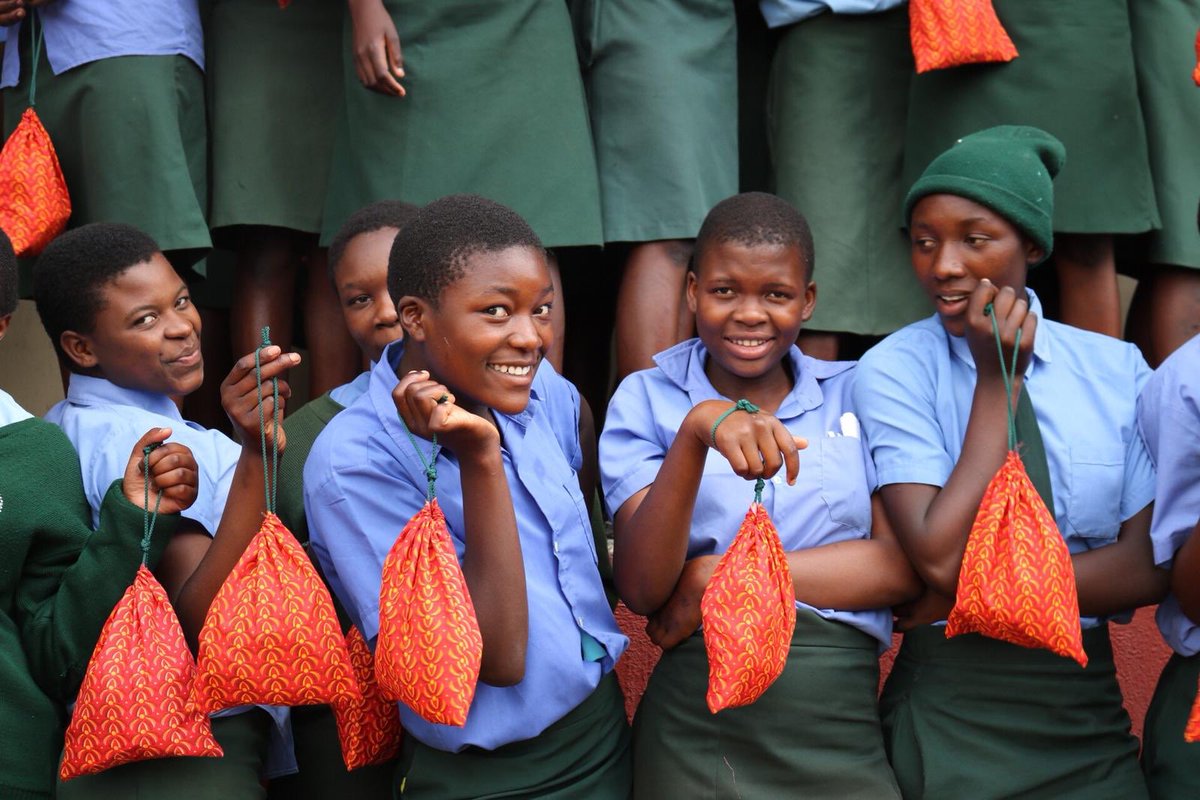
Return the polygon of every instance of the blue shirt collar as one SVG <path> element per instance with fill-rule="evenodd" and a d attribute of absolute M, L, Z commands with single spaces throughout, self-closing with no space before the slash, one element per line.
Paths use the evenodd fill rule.
<path fill-rule="evenodd" d="M 1051 326 L 1040 324 L 1045 318 L 1040 300 L 1032 289 L 1027 289 L 1030 305 L 1030 312 L 1037 315 L 1039 322 L 1035 336 L 1033 356 L 1026 370 L 1026 376 L 1034 374 L 1036 362 L 1052 362 L 1053 334 Z M 946 332 L 952 354 L 974 370 L 975 366 L 972 354 L 965 337 L 953 336 Z M 935 316 L 935 320 L 940 328 L 945 332 L 945 328 Z"/>
<path fill-rule="evenodd" d="M 853 362 L 826 362 L 805 355 L 793 344 L 786 355 L 794 378 L 794 386 L 775 414 L 780 418 L 791 418 L 821 406 L 825 399 L 818 382 L 853 368 Z M 705 365 L 709 354 L 699 338 L 692 338 L 655 355 L 654 361 L 668 379 L 688 394 L 693 405 L 712 399 L 737 399 L 723 397 L 714 389 L 705 372 Z"/>
<path fill-rule="evenodd" d="M 162 394 L 121 387 L 106 379 L 93 377 L 76 373 L 71 373 L 66 398 L 69 403 L 81 406 L 114 405 L 131 405 L 184 423 L 183 417 L 171 397 Z"/>

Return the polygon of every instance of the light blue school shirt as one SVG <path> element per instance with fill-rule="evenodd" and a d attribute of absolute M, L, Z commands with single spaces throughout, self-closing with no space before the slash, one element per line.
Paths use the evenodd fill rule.
<path fill-rule="evenodd" d="M 17 403 L 15 399 L 6 392 L 0 389 L 0 427 L 1 427 L 30 418 L 32 415 Z"/>
<path fill-rule="evenodd" d="M 341 385 L 329 391 L 331 399 L 344 407 L 348 407 L 366 392 L 369 385 L 371 370 L 376 365 L 373 361 L 370 368 L 360 374 L 350 382 Z"/>
<path fill-rule="evenodd" d="M 802 550 L 836 542 L 871 538 L 871 495 L 877 485 L 868 450 L 852 418 L 842 419 L 854 410 L 849 393 L 855 364 L 851 362 L 824 362 L 805 356 L 793 345 L 786 358 L 795 383 L 775 415 L 793 434 L 807 438 L 810 446 L 799 453 L 800 470 L 796 485 L 788 486 L 781 472 L 765 484 L 762 502 L 776 526 L 785 551 Z M 611 399 L 599 445 L 603 491 L 609 508 L 614 514 L 630 497 L 653 483 L 685 416 L 700 402 L 716 399 L 736 401 L 719 395 L 704 372 L 708 354 L 700 339 L 691 339 L 654 356 L 656 367 L 634 373 L 623 381 Z M 754 483 L 735 475 L 724 456 L 709 448 L 691 521 L 687 558 L 724 553 L 735 536 L 752 501 Z M 855 627 L 879 640 L 883 647 L 891 645 L 891 610 L 853 611 L 814 608 L 798 601 L 795 606 Z"/>
<path fill-rule="evenodd" d="M 225 434 L 184 420 L 173 400 L 165 395 L 120 387 L 105 379 L 71 373 L 66 397 L 47 412 L 45 419 L 63 429 L 79 454 L 85 492 L 93 511 L 93 527 L 98 527 L 101 501 L 112 482 L 123 477 L 133 446 L 152 427 L 170 427 L 173 431 L 168 441 L 182 443 L 191 450 L 198 466 L 198 495 L 191 507 L 182 511 L 180 515 L 198 522 L 212 537 L 219 527 L 241 447 Z M 289 710 L 285 707 L 261 706 L 275 722 L 264 777 L 277 777 L 298 771 L 293 749 Z M 249 710 L 247 705 L 215 712 L 214 717 L 231 716 Z"/>
<path fill-rule="evenodd" d="M 1023 381 L 1032 401 L 1047 455 L 1054 502 L 1053 516 L 1072 554 L 1115 543 L 1121 524 L 1154 501 L 1155 472 L 1148 453 L 1136 429 L 1136 399 L 1151 372 L 1135 345 L 1045 319 L 1037 295 L 1029 291 L 1030 310 L 1039 317 L 1032 358 Z M 961 454 L 976 382 L 976 370 L 966 338 L 949 336 L 936 314 L 895 332 L 865 354 L 859 364 L 852 395 L 875 463 L 879 484 L 916 483 L 943 487 Z M 1101 620 L 1083 616 L 1083 627 L 1095 627 Z"/>
<path fill-rule="evenodd" d="M 1145 385 L 1138 403 L 1138 426 L 1157 469 L 1158 479 L 1151 531 L 1155 563 L 1169 569 L 1176 553 L 1188 539 L 1200 518 L 1200 335 L 1196 335 L 1167 358 Z M 1156 621 L 1167 643 L 1184 657 L 1200 653 L 1200 626 L 1185 615 L 1174 595 L 1170 595 L 1159 605 Z"/>
<path fill-rule="evenodd" d="M 78 66 L 102 59 L 121 56 L 183 55 L 204 69 L 203 36 L 197 0 L 56 0 L 36 9 L 44 37 L 44 53 L 55 75 Z M 5 49 L 1 89 L 14 86 L 19 82 L 20 60 L 20 42 L 28 43 L 29 29 L 24 21 L 8 28 L 8 45 Z"/>
<path fill-rule="evenodd" d="M 537 736 L 590 695 L 627 646 L 609 608 L 600 579 L 588 508 L 575 475 L 582 462 L 578 433 L 579 396 L 573 387 L 544 361 L 538 366 L 527 410 L 513 416 L 493 412 L 501 434 L 503 463 L 512 498 L 524 564 L 529 615 L 525 679 L 513 687 L 495 687 L 479 682 L 465 727 L 430 724 L 400 703 L 400 713 L 406 733 L 435 748 L 456 752 L 470 745 L 490 749 Z M 315 441 L 304 469 L 305 505 L 313 548 L 333 589 L 368 642 L 378 636 L 381 575 L 385 557 L 408 520 L 424 505 L 427 483 L 421 463 L 397 413 L 391 393 L 399 381 L 394 371 L 403 353 L 403 341 L 390 344 L 371 374 L 367 393 L 332 419 Z M 465 553 L 461 478 L 456 458 L 443 448 L 437 458 L 437 495 L 460 561 Z M 432 444 L 417 438 L 420 458 L 428 458 Z"/>
<path fill-rule="evenodd" d="M 774 28 L 794 23 L 825 13 L 862 15 L 882 12 L 903 4 L 907 0 L 760 0 L 760 9 L 770 28 Z"/>

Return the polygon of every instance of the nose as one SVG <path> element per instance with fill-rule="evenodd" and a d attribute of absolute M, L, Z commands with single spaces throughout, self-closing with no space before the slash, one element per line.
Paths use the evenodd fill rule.
<path fill-rule="evenodd" d="M 531 315 L 519 314 L 512 318 L 508 339 L 510 346 L 518 349 L 529 350 L 539 348 L 542 344 L 543 338 L 537 323 Z"/>
<path fill-rule="evenodd" d="M 767 319 L 767 313 L 759 297 L 752 295 L 743 295 L 737 302 L 732 315 L 734 320 L 745 325 L 757 325 Z"/>
<path fill-rule="evenodd" d="M 375 323 L 376 327 L 385 328 L 395 327 L 398 321 L 398 315 L 396 309 L 389 296 L 385 296 L 376 303 L 376 310 Z"/>
<path fill-rule="evenodd" d="M 165 332 L 168 337 L 177 338 L 187 338 L 197 329 L 188 315 L 177 310 L 173 310 L 167 313 Z"/>
<path fill-rule="evenodd" d="M 940 280 L 947 280 L 961 277 L 965 272 L 963 261 L 957 249 L 948 245 L 944 245 L 938 249 L 933 258 L 933 276 Z"/>

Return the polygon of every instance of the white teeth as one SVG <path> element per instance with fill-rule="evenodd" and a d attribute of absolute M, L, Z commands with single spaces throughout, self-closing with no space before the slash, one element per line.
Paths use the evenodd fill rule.
<path fill-rule="evenodd" d="M 939 299 L 945 302 L 956 302 L 961 300 L 966 299 L 967 295 L 938 295 Z"/>
<path fill-rule="evenodd" d="M 731 342 L 738 346 L 751 347 L 759 346 L 768 340 L 758 339 L 730 339 Z"/>
<path fill-rule="evenodd" d="M 532 366 L 528 365 L 521 366 L 494 364 L 489 364 L 488 368 L 501 373 L 517 376 L 525 376 L 531 373 Z"/>

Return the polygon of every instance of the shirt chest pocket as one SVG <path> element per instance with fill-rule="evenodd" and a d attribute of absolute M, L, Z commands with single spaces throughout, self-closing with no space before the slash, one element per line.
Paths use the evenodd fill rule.
<path fill-rule="evenodd" d="M 1114 541 L 1121 523 L 1120 513 L 1124 479 L 1124 449 L 1116 446 L 1098 446 L 1077 450 L 1071 449 L 1065 509 L 1071 535 L 1081 538 Z"/>
<path fill-rule="evenodd" d="M 810 443 L 810 447 L 819 446 L 820 494 L 832 522 L 837 525 L 869 533 L 871 524 L 870 496 L 861 441 L 853 437 L 840 436 L 822 438 Z"/>

